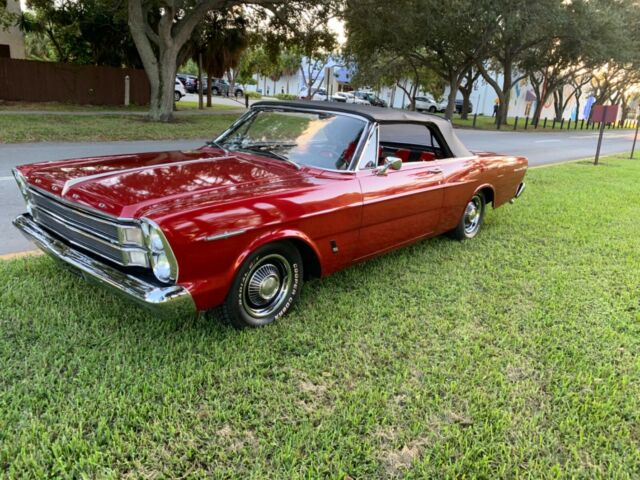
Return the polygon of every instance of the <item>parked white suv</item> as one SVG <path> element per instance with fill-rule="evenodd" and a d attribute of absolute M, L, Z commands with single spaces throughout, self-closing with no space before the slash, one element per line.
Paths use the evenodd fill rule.
<path fill-rule="evenodd" d="M 431 95 L 427 94 L 426 95 L 416 96 L 416 101 L 415 105 L 416 111 L 427 111 L 431 113 L 440 112 L 445 112 L 447 105 L 446 101 L 439 102 L 434 99 Z"/>
<path fill-rule="evenodd" d="M 182 100 L 180 99 L 186 95 L 186 91 L 184 86 L 181 81 L 177 78 L 175 80 L 175 86 L 174 99 L 176 102 Z"/>

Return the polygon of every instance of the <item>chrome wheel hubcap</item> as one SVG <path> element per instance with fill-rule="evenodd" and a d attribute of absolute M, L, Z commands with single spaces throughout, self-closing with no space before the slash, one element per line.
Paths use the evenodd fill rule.
<path fill-rule="evenodd" d="M 243 305 L 248 314 L 258 318 L 268 316 L 277 311 L 286 300 L 293 278 L 290 264 L 282 255 L 274 254 L 264 258 L 249 271 L 248 279 L 243 290 Z"/>
<path fill-rule="evenodd" d="M 479 227 L 481 217 L 482 209 L 482 204 L 480 198 L 476 196 L 474 196 L 467 206 L 465 210 L 464 219 L 464 225 L 465 233 L 469 234 L 473 234 Z"/>

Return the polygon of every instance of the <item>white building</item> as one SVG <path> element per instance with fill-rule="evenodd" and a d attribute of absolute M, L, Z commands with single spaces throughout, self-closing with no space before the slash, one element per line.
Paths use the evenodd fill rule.
<path fill-rule="evenodd" d="M 25 57 L 25 52 L 24 35 L 18 28 L 12 26 L 5 30 L 0 27 L 0 57 L 24 59 Z M 21 9 L 19 0 L 0 0 L 0 4 L 6 4 L 6 10 L 10 13 L 21 14 Z"/>
<path fill-rule="evenodd" d="M 282 93 L 297 95 L 306 87 L 302 71 L 308 64 L 303 61 L 300 71 L 296 74 L 278 79 L 274 81 L 267 77 L 253 76 L 258 85 L 248 86 L 248 90 L 258 91 L 267 96 Z M 328 63 L 318 68 L 314 76 L 318 75 L 313 88 L 323 88 L 328 89 L 330 95 L 344 88 L 350 91 L 349 80 L 349 73 L 345 67 L 341 67 L 338 59 L 331 59 Z M 527 79 L 523 79 L 512 88 L 509 105 L 509 116 L 522 118 L 533 115 L 536 101 L 533 89 Z M 475 83 L 470 99 L 473 106 L 473 113 L 491 116 L 498 98 L 492 86 L 481 77 Z M 570 99 L 563 113 L 564 119 L 580 120 L 588 118 L 593 101 L 586 87 L 579 101 L 579 111 L 576 113 L 576 98 Z M 404 108 L 409 105 L 410 99 L 402 89 L 397 87 L 384 87 L 375 93 L 393 108 Z M 553 96 L 550 96 L 542 110 L 541 119 L 547 118 L 551 120 L 556 116 L 553 103 Z M 566 85 L 564 95 L 566 100 L 572 93 L 572 88 Z M 498 84 L 502 84 L 503 78 L 501 74 L 496 73 L 494 78 Z M 328 84 L 325 77 L 327 67 L 330 67 L 330 79 Z M 442 96 L 446 99 L 448 95 L 448 87 Z M 407 81 L 407 90 L 410 90 L 411 83 Z M 461 100 L 462 96 L 458 91 L 457 97 Z"/>

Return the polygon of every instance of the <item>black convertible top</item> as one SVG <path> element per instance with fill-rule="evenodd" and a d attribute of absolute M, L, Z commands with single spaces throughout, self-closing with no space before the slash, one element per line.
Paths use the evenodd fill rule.
<path fill-rule="evenodd" d="M 290 108 L 298 108 L 319 110 L 331 112 L 346 113 L 361 116 L 369 120 L 379 123 L 418 123 L 437 126 L 454 156 L 459 157 L 464 157 L 472 155 L 460 141 L 455 134 L 449 121 L 439 116 L 404 110 L 366 105 L 336 102 L 296 100 L 294 101 L 262 101 L 254 103 L 251 107 Z"/>

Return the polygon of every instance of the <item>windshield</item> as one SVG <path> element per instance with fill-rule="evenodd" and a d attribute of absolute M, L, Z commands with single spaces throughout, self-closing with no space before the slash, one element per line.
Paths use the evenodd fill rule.
<path fill-rule="evenodd" d="M 294 163 L 299 166 L 317 167 L 327 169 L 347 170 L 352 160 L 361 135 L 366 125 L 366 121 L 345 115 L 326 113 L 263 110 L 253 113 L 216 141 L 219 146 L 230 151 L 241 151 L 260 154 L 285 161 Z"/>

